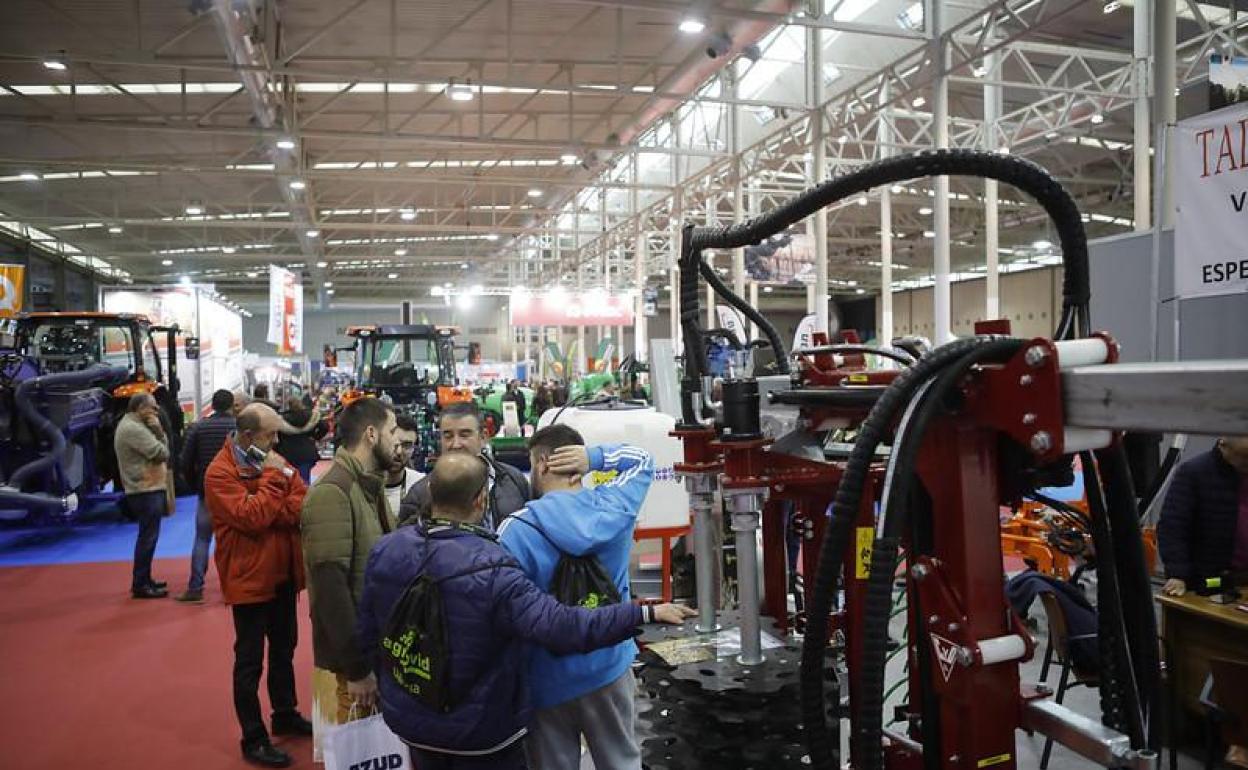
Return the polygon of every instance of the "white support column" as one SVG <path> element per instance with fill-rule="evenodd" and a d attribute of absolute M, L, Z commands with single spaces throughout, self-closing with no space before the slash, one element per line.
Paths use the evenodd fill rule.
<path fill-rule="evenodd" d="M 646 266 L 648 259 L 648 244 L 646 232 L 639 232 L 636 237 L 634 268 L 634 287 L 635 291 L 634 308 L 635 317 L 634 328 L 634 358 L 639 362 L 646 361 L 648 357 L 647 349 L 648 339 L 648 320 L 644 312 L 644 290 L 646 286 Z"/>
<path fill-rule="evenodd" d="M 546 329 L 543 325 L 536 328 L 538 333 L 537 340 L 537 371 L 535 375 L 531 374 L 529 378 L 532 381 L 539 381 L 545 378 L 546 362 Z"/>
<path fill-rule="evenodd" d="M 999 183 L 994 179 L 986 179 L 984 185 L 986 278 L 985 283 L 985 320 L 994 320 L 1000 318 L 999 285 L 999 236 L 998 225 L 999 203 Z M 998 85 L 1000 64 L 998 53 L 986 54 L 983 64 L 985 71 L 983 145 L 984 151 L 993 152 L 998 148 L 997 132 L 1002 108 L 1002 87 Z"/>
<path fill-rule="evenodd" d="M 1154 122 L 1156 129 L 1163 138 L 1158 145 L 1157 162 L 1164 162 L 1164 167 L 1159 169 L 1157 184 L 1159 188 L 1161 214 L 1157 225 L 1163 229 L 1174 226 L 1173 175 L 1174 161 L 1173 130 L 1177 114 L 1175 49 L 1177 44 L 1176 0 L 1154 0 L 1154 55 L 1155 63 L 1154 86 L 1154 101 L 1155 107 Z"/>
<path fill-rule="evenodd" d="M 806 300 L 806 312 L 808 315 L 816 312 L 816 288 L 814 284 L 805 284 Z"/>
<path fill-rule="evenodd" d="M 509 304 L 507 329 L 510 342 L 510 347 L 511 361 L 513 366 L 518 363 L 517 337 L 517 327 L 510 324 L 510 304 Z M 516 286 L 516 277 L 515 262 L 509 262 L 508 266 L 509 282 L 511 286 Z M 508 303 L 513 300 L 509 296 Z"/>
<path fill-rule="evenodd" d="M 578 200 L 578 194 L 573 194 L 573 226 L 574 230 L 573 241 L 577 262 L 577 291 L 578 299 L 583 298 L 585 289 L 584 280 L 585 263 L 580 248 L 580 204 Z M 586 326 L 582 323 L 576 327 L 577 338 L 576 342 L 577 346 L 574 365 L 568 377 L 574 373 L 582 377 L 585 373 L 586 349 Z"/>
<path fill-rule="evenodd" d="M 934 212 L 933 273 L 934 343 L 941 346 L 952 339 L 951 327 L 950 233 L 949 176 L 937 176 L 934 181 L 934 196 L 932 207 Z M 945 27 L 943 0 L 929 0 L 932 62 L 937 71 L 933 86 L 933 129 L 936 149 L 946 149 L 949 145 L 949 127 L 947 51 L 942 37 Z"/>
<path fill-rule="evenodd" d="M 885 345 L 889 344 L 893 338 L 893 295 L 891 287 L 892 281 L 892 239 L 891 187 L 885 187 L 880 189 L 880 251 L 881 255 L 880 326 L 876 336 L 878 344 Z M 893 139 L 891 127 L 891 113 L 887 106 L 889 99 L 889 86 L 887 80 L 881 87 L 879 96 L 881 107 L 881 112 L 877 133 L 877 148 L 876 159 L 880 160 L 893 155 Z"/>
<path fill-rule="evenodd" d="M 1146 231 L 1151 229 L 1151 158 L 1149 152 L 1151 140 L 1151 127 L 1149 105 L 1149 62 L 1152 42 L 1150 26 L 1152 13 L 1152 0 L 1135 0 L 1133 8 L 1133 56 L 1134 60 L 1133 75 L 1134 104 L 1133 121 L 1133 178 L 1134 230 Z"/>
<path fill-rule="evenodd" d="M 821 30 L 815 26 L 807 29 L 806 61 L 811 105 L 812 175 L 810 182 L 812 186 L 822 183 L 827 177 L 825 122 L 823 114 L 824 88 L 822 40 Z M 811 217 L 813 224 L 815 269 L 815 284 L 813 288 L 814 312 L 817 317 L 816 329 L 825 333 L 829 330 L 828 307 L 829 286 L 828 277 L 827 210 L 822 208 Z"/>

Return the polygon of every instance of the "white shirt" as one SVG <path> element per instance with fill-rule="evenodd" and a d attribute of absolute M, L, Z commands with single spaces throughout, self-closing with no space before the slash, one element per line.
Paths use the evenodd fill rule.
<path fill-rule="evenodd" d="M 404 477 L 396 484 L 392 485 L 387 483 L 385 487 L 385 492 L 391 514 L 397 517 L 401 501 L 411 487 L 424 478 L 425 474 L 410 468 L 405 468 Z"/>

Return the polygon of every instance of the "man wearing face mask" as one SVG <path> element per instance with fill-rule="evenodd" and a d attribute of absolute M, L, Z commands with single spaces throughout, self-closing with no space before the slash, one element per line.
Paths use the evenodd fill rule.
<path fill-rule="evenodd" d="M 482 524 L 485 529 L 492 531 L 507 516 L 521 509 L 532 497 L 529 483 L 522 472 L 511 466 L 496 460 L 485 452 L 486 440 L 482 416 L 473 403 L 454 403 L 444 409 L 439 417 L 440 450 L 442 454 L 459 453 L 483 457 L 487 462 L 487 506 Z M 403 498 L 398 514 L 399 524 L 403 526 L 428 517 L 431 507 L 429 481 L 427 477 L 417 482 Z"/>
<path fill-rule="evenodd" d="M 322 735 L 321 728 L 348 722 L 354 705 L 356 716 L 369 716 L 376 700 L 377 683 L 370 670 L 368 657 L 353 632 L 368 554 L 376 541 L 394 528 L 394 519 L 387 502 L 383 475 L 394 461 L 398 441 L 396 416 L 391 406 L 376 398 L 363 398 L 346 407 L 337 421 L 338 448 L 331 468 L 317 480 L 304 501 L 301 518 L 302 544 L 308 578 L 314 654 L 314 723 L 317 727 L 314 757 Z"/>
<path fill-rule="evenodd" d="M 232 609 L 235 632 L 233 679 L 234 705 L 242 730 L 241 751 L 248 762 L 269 767 L 289 767 L 292 757 L 272 745 L 262 714 L 257 691 L 264 666 L 266 639 L 268 644 L 268 689 L 272 710 L 271 729 L 274 735 L 309 735 L 312 725 L 297 712 L 293 660 L 297 639 L 296 600 L 305 583 L 299 533 L 300 511 L 307 489 L 295 471 L 273 448 L 283 421 L 274 410 L 262 404 L 250 404 L 238 414 L 237 426 L 207 469 L 204 479 L 205 504 L 211 516 L 217 545 L 215 558 L 224 600 Z"/>

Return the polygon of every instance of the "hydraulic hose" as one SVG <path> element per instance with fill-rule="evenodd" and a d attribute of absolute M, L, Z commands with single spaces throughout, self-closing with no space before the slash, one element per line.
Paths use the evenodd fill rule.
<path fill-rule="evenodd" d="M 827 643 L 827 624 L 842 568 L 842 558 L 850 542 L 853 526 L 864 491 L 868 486 L 870 469 L 876 450 L 890 430 L 898 412 L 907 404 L 917 388 L 936 372 L 956 361 L 970 351 L 990 342 L 992 338 L 974 337 L 954 341 L 929 353 L 913 367 L 903 370 L 878 399 L 860 429 L 859 436 L 851 452 L 833 503 L 831 518 L 822 543 L 809 606 L 807 629 L 803 642 L 801 668 L 801 705 L 803 722 L 813 767 L 819 770 L 839 770 L 839 740 L 829 728 L 824 711 L 824 653 Z"/>
<path fill-rule="evenodd" d="M 126 368 L 97 364 L 80 371 L 45 375 L 25 380 L 17 386 L 14 399 L 17 410 L 50 445 L 43 456 L 18 468 L 8 479 L 8 485 L 19 490 L 26 478 L 44 472 L 60 461 L 67 447 L 66 440 L 60 429 L 36 409 L 35 393 L 50 387 L 80 387 L 108 381 L 117 382 L 127 377 Z"/>
<path fill-rule="evenodd" d="M 700 272 L 717 294 L 726 300 L 730 305 L 739 310 L 762 331 L 769 341 L 776 354 L 777 367 L 782 374 L 790 374 L 790 365 L 782 340 L 774 326 L 756 309 L 726 286 L 710 265 L 699 257 Z"/>

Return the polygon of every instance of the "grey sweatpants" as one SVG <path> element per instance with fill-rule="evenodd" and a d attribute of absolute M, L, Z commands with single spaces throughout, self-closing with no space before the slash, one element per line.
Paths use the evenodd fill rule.
<path fill-rule="evenodd" d="M 641 757 L 635 734 L 635 697 L 636 685 L 633 673 L 630 669 L 614 682 L 569 702 L 535 712 L 525 744 L 525 754 L 531 770 L 578 770 L 581 765 L 581 736 L 585 739 L 596 770 L 641 770 Z"/>

